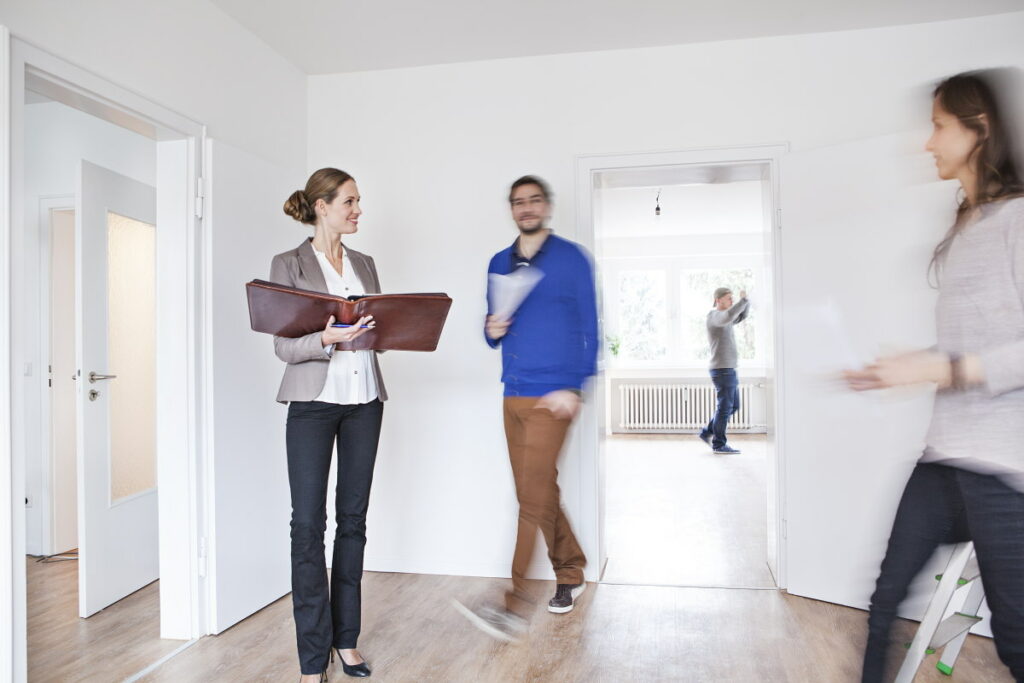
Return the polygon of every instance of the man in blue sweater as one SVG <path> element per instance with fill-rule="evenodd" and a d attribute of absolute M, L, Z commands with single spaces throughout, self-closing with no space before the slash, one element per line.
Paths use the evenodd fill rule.
<path fill-rule="evenodd" d="M 504 390 L 504 424 L 519 507 L 517 540 L 512 565 L 512 590 L 506 593 L 504 609 L 486 607 L 474 612 L 460 606 L 461 611 L 482 630 L 500 639 L 511 640 L 526 627 L 526 619 L 536 603 L 524 580 L 532 556 L 538 527 L 543 534 L 557 581 L 556 593 L 547 606 L 552 613 L 569 613 L 585 587 L 583 569 L 587 561 L 561 508 L 556 465 L 570 425 L 580 409 L 584 382 L 595 373 L 598 337 L 594 274 L 589 256 L 579 245 L 554 235 L 546 225 L 551 213 L 550 193 L 545 183 L 535 176 L 524 176 L 513 183 L 509 198 L 513 218 L 520 232 L 514 244 L 496 254 L 489 263 L 488 274 L 508 275 L 521 268 L 538 269 L 544 274 L 509 320 L 491 314 L 494 299 L 488 286 L 489 313 L 484 327 L 485 339 L 492 348 L 501 347 Z"/>

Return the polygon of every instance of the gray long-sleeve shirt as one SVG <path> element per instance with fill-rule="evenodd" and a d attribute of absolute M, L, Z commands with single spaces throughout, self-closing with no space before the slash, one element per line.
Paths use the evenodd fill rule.
<path fill-rule="evenodd" d="M 734 335 L 733 326 L 745 320 L 749 311 L 749 300 L 744 298 L 725 311 L 713 309 L 707 315 L 707 328 L 711 353 L 710 369 L 736 368 L 738 363 L 738 355 Z"/>
<path fill-rule="evenodd" d="M 1001 477 L 1007 483 L 1024 492 L 1024 197 L 983 205 L 977 215 L 954 239 L 943 263 L 937 307 L 937 345 L 941 351 L 979 354 L 986 378 L 985 384 L 961 392 L 941 391 L 937 394 L 923 462 L 939 462 Z"/>

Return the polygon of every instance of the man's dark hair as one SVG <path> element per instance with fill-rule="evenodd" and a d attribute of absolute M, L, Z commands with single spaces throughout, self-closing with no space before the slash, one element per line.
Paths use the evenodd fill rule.
<path fill-rule="evenodd" d="M 551 202 L 551 193 L 549 188 L 545 181 L 536 176 L 530 175 L 524 175 L 512 183 L 509 194 L 509 201 L 512 202 L 512 196 L 517 188 L 526 185 L 536 185 L 541 191 L 546 201 Z"/>

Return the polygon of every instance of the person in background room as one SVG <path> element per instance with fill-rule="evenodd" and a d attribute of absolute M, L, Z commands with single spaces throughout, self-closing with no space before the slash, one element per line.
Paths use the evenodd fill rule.
<path fill-rule="evenodd" d="M 747 319 L 749 312 L 749 302 L 744 291 L 740 291 L 740 300 L 734 304 L 731 289 L 721 286 L 713 292 L 714 308 L 708 313 L 706 324 L 711 352 L 710 373 L 716 392 L 716 412 L 707 426 L 700 432 L 699 437 L 711 446 L 716 454 L 737 454 L 741 452 L 727 444 L 726 428 L 729 420 L 740 408 L 740 402 L 737 372 L 738 356 L 733 327 Z"/>

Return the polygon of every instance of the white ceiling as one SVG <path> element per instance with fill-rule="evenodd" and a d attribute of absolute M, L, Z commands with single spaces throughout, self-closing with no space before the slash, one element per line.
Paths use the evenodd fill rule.
<path fill-rule="evenodd" d="M 718 0 L 210 0 L 309 75 L 517 57 L 644 47 L 920 23 L 1024 10 L 1024 0 Z"/>

